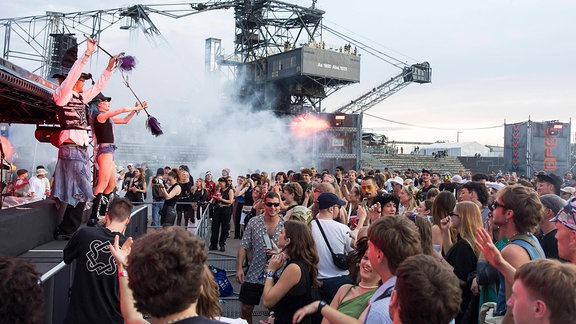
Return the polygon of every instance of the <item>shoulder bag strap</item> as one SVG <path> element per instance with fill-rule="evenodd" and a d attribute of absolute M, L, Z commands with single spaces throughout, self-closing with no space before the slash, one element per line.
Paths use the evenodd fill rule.
<path fill-rule="evenodd" d="M 317 217 L 316 219 L 315 219 L 323 237 L 329 249 L 331 254 L 334 256 L 335 254 L 332 249 L 323 230 L 322 226 L 321 226 L 319 221 Z"/>

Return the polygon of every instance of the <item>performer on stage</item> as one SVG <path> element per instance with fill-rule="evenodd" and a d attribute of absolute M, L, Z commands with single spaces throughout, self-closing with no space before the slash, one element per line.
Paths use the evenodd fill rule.
<path fill-rule="evenodd" d="M 88 224 L 93 225 L 97 223 L 100 216 L 104 216 L 110 199 L 116 186 L 116 167 L 114 162 L 113 153 L 117 148 L 114 144 L 114 124 L 126 124 L 130 121 L 137 111 L 141 110 L 147 107 L 147 102 L 138 103 L 133 107 L 125 107 L 114 110 L 110 110 L 110 97 L 105 97 L 101 92 L 89 103 L 92 125 L 93 134 L 96 140 L 95 145 L 95 160 L 97 164 L 98 174 L 97 183 L 94 190 L 95 199 L 93 200 L 92 211 Z M 131 112 L 123 118 L 115 117 L 125 112 Z"/>
<path fill-rule="evenodd" d="M 87 132 L 88 122 L 86 104 L 102 91 L 111 76 L 112 70 L 117 63 L 118 56 L 111 57 L 103 74 L 93 86 L 84 90 L 84 81 L 92 78 L 91 74 L 82 72 L 92 53 L 96 50 L 97 44 L 96 40 L 88 38 L 87 43 L 87 48 L 83 56 L 76 60 L 65 79 L 53 93 L 53 98 L 57 108 L 57 115 L 61 128 L 56 141 L 59 147 L 58 156 L 54 177 L 53 196 L 62 202 L 68 204 L 61 223 L 56 229 L 54 235 L 56 239 L 68 239 L 80 225 L 86 201 L 93 197 L 90 179 L 89 155 L 87 151 L 89 140 Z"/>

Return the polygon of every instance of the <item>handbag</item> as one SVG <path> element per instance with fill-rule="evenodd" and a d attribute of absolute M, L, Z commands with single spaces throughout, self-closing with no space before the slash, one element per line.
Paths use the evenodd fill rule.
<path fill-rule="evenodd" d="M 322 228 L 318 219 L 315 219 L 317 223 L 321 233 L 329 249 L 332 256 L 333 262 L 335 266 L 342 270 L 348 270 L 349 268 L 348 259 L 346 254 L 342 253 L 338 253 L 338 254 L 334 253 L 332 249 Z"/>
<path fill-rule="evenodd" d="M 234 293 L 232 284 L 231 283 L 228 278 L 225 270 L 209 265 L 209 267 L 213 274 L 216 282 L 219 288 L 219 297 L 226 297 L 230 296 Z"/>

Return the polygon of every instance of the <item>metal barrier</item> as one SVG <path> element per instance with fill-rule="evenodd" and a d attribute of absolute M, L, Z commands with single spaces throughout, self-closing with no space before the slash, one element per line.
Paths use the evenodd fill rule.
<path fill-rule="evenodd" d="M 44 302 L 44 323 L 48 324 L 55 323 L 61 323 L 64 321 L 69 302 L 68 299 L 69 289 L 71 281 L 72 271 L 71 266 L 66 264 L 62 261 L 43 275 L 42 275 L 40 280 L 43 286 Z"/>
<path fill-rule="evenodd" d="M 210 233 L 209 228 L 210 224 L 209 219 L 209 210 L 208 205 L 204 206 L 198 206 L 200 209 L 200 219 L 191 226 L 181 226 L 197 236 L 206 243 L 207 247 L 209 243 Z M 156 229 L 164 227 L 162 226 L 148 226 L 148 228 Z M 142 204 L 148 204 L 147 202 Z"/>

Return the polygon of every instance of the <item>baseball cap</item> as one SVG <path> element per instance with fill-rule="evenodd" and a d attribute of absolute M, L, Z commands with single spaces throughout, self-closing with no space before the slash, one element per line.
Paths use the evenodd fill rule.
<path fill-rule="evenodd" d="M 552 173 L 546 174 L 546 173 L 542 171 L 537 174 L 537 180 L 541 182 L 546 182 L 550 183 L 555 187 L 557 195 L 559 193 L 560 187 L 561 187 L 563 183 L 563 179 L 559 176 Z"/>
<path fill-rule="evenodd" d="M 462 184 L 463 182 L 463 180 L 461 176 L 459 175 L 455 175 L 451 177 L 451 182 L 454 183 Z"/>
<path fill-rule="evenodd" d="M 329 208 L 337 204 L 341 206 L 347 205 L 346 204 L 346 202 L 338 198 L 334 193 L 327 192 L 319 195 L 318 200 L 318 205 L 320 210 Z"/>
<path fill-rule="evenodd" d="M 404 181 L 401 177 L 397 176 L 398 177 L 395 177 L 389 180 L 392 183 L 390 184 L 395 184 L 404 185 Z"/>
<path fill-rule="evenodd" d="M 555 217 L 550 220 L 550 222 L 559 222 L 571 229 L 576 231 L 576 197 L 571 197 L 568 201 L 566 205 L 557 213 Z"/>
<path fill-rule="evenodd" d="M 567 193 L 572 195 L 576 192 L 576 188 L 572 187 L 563 187 L 565 188 L 561 188 L 560 191 L 564 193 Z"/>
<path fill-rule="evenodd" d="M 540 197 L 541 202 L 545 207 L 550 209 L 556 214 L 566 205 L 566 201 L 558 196 L 554 194 L 545 194 Z"/>

